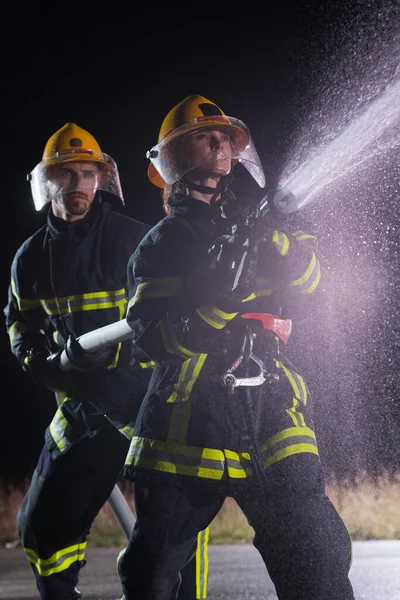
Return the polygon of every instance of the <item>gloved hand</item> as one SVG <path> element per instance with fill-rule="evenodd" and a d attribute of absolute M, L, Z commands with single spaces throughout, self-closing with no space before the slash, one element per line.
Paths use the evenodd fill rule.
<path fill-rule="evenodd" d="M 61 370 L 59 364 L 59 360 L 62 350 L 52 355 L 49 361 L 50 355 L 46 350 L 36 351 L 31 349 L 26 352 L 23 364 L 23 369 L 32 379 L 34 383 L 42 385 L 51 391 L 56 392 L 68 392 L 72 385 L 75 378 L 73 373 Z"/>
<path fill-rule="evenodd" d="M 112 360 L 115 353 L 113 348 L 100 349 L 93 352 L 89 352 L 83 349 L 76 337 L 72 335 L 70 335 L 66 344 L 65 349 L 66 355 L 73 368 L 80 371 L 91 372 L 108 366 Z"/>
<path fill-rule="evenodd" d="M 258 251 L 259 246 L 265 235 L 264 227 L 261 224 L 260 227 L 244 228 L 229 236 L 225 236 L 217 241 L 214 245 L 211 250 L 213 254 L 213 263 L 210 268 L 215 268 L 218 274 L 218 280 L 222 282 L 226 293 L 237 299 L 241 300 L 249 295 L 254 289 L 254 279 L 256 275 Z"/>

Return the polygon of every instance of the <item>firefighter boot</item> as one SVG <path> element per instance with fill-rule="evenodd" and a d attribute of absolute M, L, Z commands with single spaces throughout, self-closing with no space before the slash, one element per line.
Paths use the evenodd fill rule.
<path fill-rule="evenodd" d="M 80 590 L 77 590 L 79 589 L 75 587 L 74 589 L 74 593 L 72 597 L 71 596 L 71 600 L 81 600 L 82 598 L 82 594 Z"/>

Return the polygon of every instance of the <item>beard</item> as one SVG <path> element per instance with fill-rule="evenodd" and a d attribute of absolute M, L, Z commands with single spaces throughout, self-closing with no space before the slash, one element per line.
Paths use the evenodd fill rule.
<path fill-rule="evenodd" d="M 90 203 L 88 198 L 86 194 L 79 193 L 75 193 L 66 194 L 61 197 L 59 201 L 68 213 L 73 215 L 80 216 L 85 214 L 89 211 L 90 207 Z"/>

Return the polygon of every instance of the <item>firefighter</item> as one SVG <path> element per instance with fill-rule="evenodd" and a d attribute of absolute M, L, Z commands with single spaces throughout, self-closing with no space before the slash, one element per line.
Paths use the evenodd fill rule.
<path fill-rule="evenodd" d="M 4 311 L 12 351 L 24 371 L 38 384 L 55 393 L 59 406 L 45 433 L 45 443 L 17 517 L 18 534 L 34 573 L 41 600 L 77 600 L 82 594 L 77 588 L 79 572 L 85 561 L 85 550 L 92 523 L 109 496 L 121 473 L 133 430 L 135 418 L 147 386 L 152 365 L 131 356 L 131 343 L 122 343 L 86 356 L 75 339 L 82 334 L 125 318 L 127 299 L 127 261 L 150 226 L 119 213 L 118 205 L 124 203 L 117 166 L 113 159 L 102 151 L 96 139 L 87 131 L 73 123 L 67 123 L 51 136 L 45 147 L 42 160 L 30 174 L 31 191 L 36 210 L 47 208 L 47 223 L 21 245 L 12 261 L 8 303 Z M 189 593 L 183 600 L 193 600 L 195 592 L 196 563 L 184 570 Z M 63 348 L 75 369 L 67 372 L 60 369 L 58 361 Z M 205 561 L 207 548 L 205 543 L 199 547 L 199 555 Z M 198 543 L 206 541 L 206 534 L 202 532 Z"/>
<path fill-rule="evenodd" d="M 228 117 L 215 103 L 199 95 L 190 95 L 173 108 L 162 123 L 157 144 L 148 152 L 150 181 L 161 188 L 166 216 L 146 234 L 128 264 L 129 298 L 127 320 L 133 331 L 134 343 L 156 364 L 137 419 L 124 473 L 134 484 L 137 519 L 129 544 L 117 563 L 125 600 L 167 600 L 179 586 L 181 568 L 193 554 L 197 534 L 213 521 L 227 496 L 235 499 L 255 531 L 254 545 L 262 557 L 280 600 L 354 600 L 348 575 L 351 561 L 351 541 L 344 523 L 326 495 L 306 384 L 302 376 L 284 362 L 278 344 L 287 342 L 291 327 L 290 304 L 309 298 L 318 287 L 321 274 L 314 236 L 298 230 L 292 232 L 266 227 L 241 239 L 235 222 L 227 218 L 229 205 L 239 214 L 241 205 L 230 190 L 235 166 L 241 162 L 261 188 L 266 185 L 262 166 L 247 126 L 237 118 Z M 249 279 L 247 266 L 254 273 Z"/>

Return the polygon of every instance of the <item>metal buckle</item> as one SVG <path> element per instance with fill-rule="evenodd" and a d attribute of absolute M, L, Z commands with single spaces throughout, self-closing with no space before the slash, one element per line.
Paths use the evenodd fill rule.
<path fill-rule="evenodd" d="M 267 371 L 263 361 L 252 352 L 253 344 L 256 334 L 247 332 L 244 339 L 240 354 L 235 360 L 230 368 L 226 371 L 222 377 L 222 384 L 231 391 L 234 391 L 236 387 L 247 386 L 259 386 L 266 382 L 272 382 L 279 379 L 278 375 Z M 247 364 L 251 361 L 254 362 L 259 368 L 259 372 L 256 376 L 237 378 L 233 373 L 242 363 Z"/>

